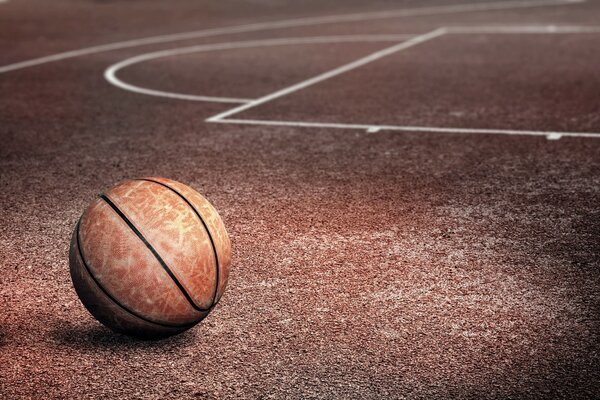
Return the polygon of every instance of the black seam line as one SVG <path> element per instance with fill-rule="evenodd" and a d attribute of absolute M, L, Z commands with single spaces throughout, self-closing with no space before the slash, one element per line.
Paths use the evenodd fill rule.
<path fill-rule="evenodd" d="M 173 273 L 151 244 L 146 239 L 141 233 L 124 214 L 106 195 L 103 194 L 99 197 L 104 200 L 132 230 L 152 253 L 161 266 L 167 273 L 193 308 L 198 311 L 206 312 L 210 310 L 210 308 L 202 308 L 196 305 L 183 286 L 177 279 Z"/>
<path fill-rule="evenodd" d="M 200 214 L 190 201 L 178 191 L 170 186 L 161 182 L 152 179 L 144 178 L 140 178 L 136 180 L 151 182 L 158 184 L 172 191 L 187 203 L 187 204 L 193 211 L 201 222 L 205 229 L 209 238 L 214 254 L 216 265 L 215 267 L 216 269 L 215 288 L 213 294 L 211 304 L 208 308 L 212 308 L 215 304 L 216 298 L 218 293 L 219 283 L 219 277 L 220 273 L 219 260 L 218 255 L 215 243 L 210 231 L 206 223 Z"/>
<path fill-rule="evenodd" d="M 102 292 L 114 303 L 128 313 L 146 322 L 163 327 L 172 328 L 188 328 L 195 325 L 197 323 L 183 324 L 171 324 L 161 323 L 154 321 L 148 319 L 131 310 L 122 304 L 111 295 L 100 283 L 91 271 L 88 265 L 85 260 L 80 242 L 80 221 L 78 221 L 76 229 L 76 242 L 80 258 L 84 267 L 91 278 Z"/>

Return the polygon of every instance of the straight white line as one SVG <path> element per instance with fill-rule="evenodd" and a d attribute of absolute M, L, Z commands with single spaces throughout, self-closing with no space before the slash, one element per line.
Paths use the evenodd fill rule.
<path fill-rule="evenodd" d="M 493 129 L 461 128 L 437 127 L 415 126 L 379 125 L 367 124 L 354 124 L 332 123 L 289 121 L 256 120 L 242 119 L 226 119 L 222 120 L 212 121 L 217 123 L 259 125 L 268 126 L 281 126 L 296 127 L 319 128 L 348 129 L 352 129 L 365 130 L 371 132 L 377 132 L 383 130 L 411 132 L 452 133 L 483 134 L 545 136 L 554 139 L 561 136 L 566 137 L 600 138 L 600 133 L 578 132 L 543 131 L 521 130 Z"/>
<path fill-rule="evenodd" d="M 308 26 L 337 23 L 395 18 L 479 11 L 487 11 L 575 4 L 584 2 L 587 0 L 532 0 L 526 1 L 493 2 L 480 4 L 464 4 L 444 6 L 425 7 L 409 9 L 389 10 L 384 11 L 301 18 L 236 26 L 186 32 L 148 37 L 112 43 L 64 52 L 11 64 L 0 66 L 0 73 L 4 73 L 47 63 L 103 52 L 152 44 L 165 43 L 183 40 L 210 37 L 219 35 L 260 31 L 294 27 Z"/>
<path fill-rule="evenodd" d="M 112 65 L 104 71 L 104 77 L 111 84 L 124 90 L 146 95 L 193 101 L 228 103 L 236 103 L 240 104 L 250 102 L 252 99 L 244 99 L 224 97 L 204 96 L 176 93 L 156 90 L 133 85 L 123 81 L 117 76 L 117 72 L 127 67 L 143 62 L 160 58 L 193 53 L 246 48 L 273 46 L 280 46 L 300 44 L 319 44 L 392 41 L 396 42 L 412 38 L 417 35 L 398 34 L 394 35 L 388 34 L 386 35 L 347 35 L 272 39 L 221 43 L 201 45 L 158 51 L 135 56 Z"/>
<path fill-rule="evenodd" d="M 207 119 L 208 122 L 214 122 L 257 106 L 300 90 L 365 65 L 382 58 L 417 45 L 445 34 L 445 28 L 440 28 L 422 35 L 416 36 L 406 41 L 376 52 L 357 60 L 304 81 L 262 97 L 237 107 L 214 116 Z"/>
<path fill-rule="evenodd" d="M 568 26 L 546 25 L 533 25 L 529 26 L 465 26 L 447 27 L 448 33 L 455 34 L 530 34 L 547 34 L 592 33 L 600 33 L 600 26 Z"/>

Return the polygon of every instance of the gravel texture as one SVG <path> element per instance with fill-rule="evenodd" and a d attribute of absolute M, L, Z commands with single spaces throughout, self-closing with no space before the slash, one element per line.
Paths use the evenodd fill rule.
<path fill-rule="evenodd" d="M 0 74 L 0 397 L 6 399 L 385 398 L 386 399 L 593 399 L 600 393 L 600 139 L 361 131 L 205 124 L 204 119 L 232 106 L 163 99 L 118 90 L 102 79 L 107 66 L 132 55 L 183 44 L 175 43 L 107 52 Z M 247 113 L 278 120 L 309 119 L 322 113 L 332 120 L 385 120 L 391 112 L 403 122 L 445 126 L 464 113 L 461 125 L 483 126 L 487 110 L 494 127 L 600 129 L 600 85 L 592 63 L 598 64 L 598 36 L 483 38 L 483 52 L 475 60 L 476 39 L 432 42 L 341 78 Z M 232 240 L 233 257 L 229 284 L 219 304 L 201 324 L 179 336 L 159 341 L 140 341 L 113 333 L 95 321 L 79 301 L 70 281 L 67 257 L 71 232 L 85 206 L 102 191 L 126 177 L 161 176 L 184 182 L 204 194 L 220 212 Z M 158 34 L 302 16 L 421 6 L 436 2 L 342 1 L 233 2 L 11 1 L 0 4 L 0 65 L 90 45 Z M 122 73 L 137 84 L 187 93 L 258 97 L 374 51 L 372 43 L 299 49 L 296 57 L 288 48 L 282 57 L 266 50 L 205 58 L 214 75 L 221 57 L 241 63 L 237 70 L 229 64 L 222 69 L 229 78 L 202 76 L 203 55 L 170 59 L 170 63 L 140 64 Z M 597 24 L 598 3 L 318 26 L 205 39 L 184 44 L 301 35 L 389 32 L 424 33 L 442 24 Z M 442 71 L 445 84 L 427 86 L 433 61 L 451 65 Z M 413 73 L 407 90 L 384 89 L 401 81 L 399 72 Z M 389 105 L 412 104 L 414 115 L 396 113 Z M 469 80 L 460 62 L 480 63 Z M 567 63 L 554 49 L 582 58 Z M 497 45 L 507 57 L 492 60 Z M 472 96 L 479 84 L 482 108 Z M 535 75 L 535 62 L 550 75 Z M 509 73 L 506 88 L 497 76 Z M 547 95 L 517 89 L 548 90 Z"/>

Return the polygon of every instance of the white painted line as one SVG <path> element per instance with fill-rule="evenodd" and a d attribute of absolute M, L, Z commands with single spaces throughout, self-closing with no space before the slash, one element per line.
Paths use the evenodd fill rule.
<path fill-rule="evenodd" d="M 104 77 L 110 83 L 124 90 L 146 95 L 163 97 L 183 100 L 226 103 L 235 103 L 242 104 L 250 102 L 250 99 L 244 99 L 223 97 L 203 96 L 155 90 L 133 85 L 123 81 L 116 75 L 118 71 L 135 64 L 159 58 L 194 53 L 245 48 L 307 44 L 330 44 L 335 43 L 378 42 L 391 41 L 396 42 L 414 37 L 415 35 L 398 34 L 394 35 L 348 35 L 308 37 L 269 39 L 262 40 L 231 42 L 200 45 L 186 47 L 153 52 L 135 56 L 112 65 L 104 71 Z"/>
<path fill-rule="evenodd" d="M 371 54 L 367 56 L 314 77 L 257 99 L 214 116 L 207 119 L 208 122 L 214 122 L 257 106 L 287 95 L 306 88 L 313 85 L 370 63 L 377 60 L 417 45 L 445 34 L 445 28 L 440 28 L 422 35 L 416 36 L 408 40 Z"/>
<path fill-rule="evenodd" d="M 552 132 L 554 133 L 548 133 L 546 136 L 547 139 L 550 140 L 559 140 L 564 135 L 560 133 Z"/>
<path fill-rule="evenodd" d="M 552 140 L 558 136 L 565 137 L 575 137 L 596 138 L 600 139 L 600 132 L 596 133 L 582 132 L 555 132 L 524 130 L 490 129 L 438 127 L 384 125 L 362 124 L 326 123 L 314 122 L 288 121 L 257 120 L 243 119 L 223 119 L 212 122 L 227 124 L 241 124 L 271 126 L 281 126 L 307 128 L 326 128 L 367 130 L 375 128 L 382 130 L 410 132 L 451 133 L 484 134 L 515 135 L 540 136 L 551 137 Z"/>
<path fill-rule="evenodd" d="M 447 27 L 448 33 L 455 34 L 555 34 L 586 33 L 600 33 L 600 26 L 568 26 L 546 25 L 534 25 L 532 26 L 473 26 Z"/>
<path fill-rule="evenodd" d="M 152 44 L 166 43 L 183 40 L 211 37 L 220 35 L 252 32 L 285 28 L 360 21 L 444 14 L 480 11 L 488 11 L 562 5 L 568 5 L 585 2 L 587 0 L 532 0 L 528 1 L 515 1 L 493 2 L 478 4 L 465 4 L 414 8 L 410 9 L 401 9 L 372 12 L 301 18 L 228 27 L 217 28 L 163 35 L 117 42 L 64 52 L 11 64 L 0 66 L 0 73 L 2 73 L 72 58 L 103 52 Z"/>
<path fill-rule="evenodd" d="M 196 95 L 177 93 L 148 89 L 132 85 L 118 80 L 112 81 L 108 80 L 114 85 L 124 90 L 132 92 L 151 96 L 168 98 L 180 100 L 203 102 L 239 104 L 244 104 L 252 100 L 250 99 L 232 98 L 226 97 L 208 96 Z M 107 80 L 111 78 L 105 76 Z"/>

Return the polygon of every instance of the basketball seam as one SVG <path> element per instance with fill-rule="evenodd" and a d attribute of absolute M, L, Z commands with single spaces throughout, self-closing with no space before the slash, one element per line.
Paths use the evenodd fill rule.
<path fill-rule="evenodd" d="M 90 269 L 85 260 L 80 242 L 80 220 L 77 224 L 76 231 L 76 244 L 79 256 L 82 262 L 84 268 L 92 280 L 103 293 L 115 304 L 131 315 L 145 322 L 153 324 L 161 327 L 172 328 L 188 328 L 194 326 L 197 322 L 186 324 L 170 324 L 162 323 L 150 320 L 129 309 L 129 308 L 122 304 L 108 292 L 108 290 L 99 282 Z"/>
<path fill-rule="evenodd" d="M 165 270 L 171 279 L 179 289 L 180 291 L 194 309 L 201 312 L 210 311 L 211 307 L 203 308 L 196 305 L 181 283 L 166 264 L 162 258 L 154 248 L 135 226 L 128 218 L 106 195 L 103 194 L 99 197 L 106 202 L 115 212 L 129 227 L 151 252 L 164 270 Z"/>
<path fill-rule="evenodd" d="M 217 298 L 220 280 L 220 266 L 218 254 L 214 240 L 206 222 L 204 220 L 198 211 L 193 205 L 185 196 L 175 189 L 170 186 L 159 181 L 147 178 L 140 178 L 136 180 L 151 182 L 162 186 L 172 191 L 184 201 L 185 201 L 192 210 L 196 215 L 202 224 L 206 231 L 210 241 L 213 251 L 215 258 L 215 269 L 216 271 L 215 286 L 210 307 L 213 307 Z"/>

